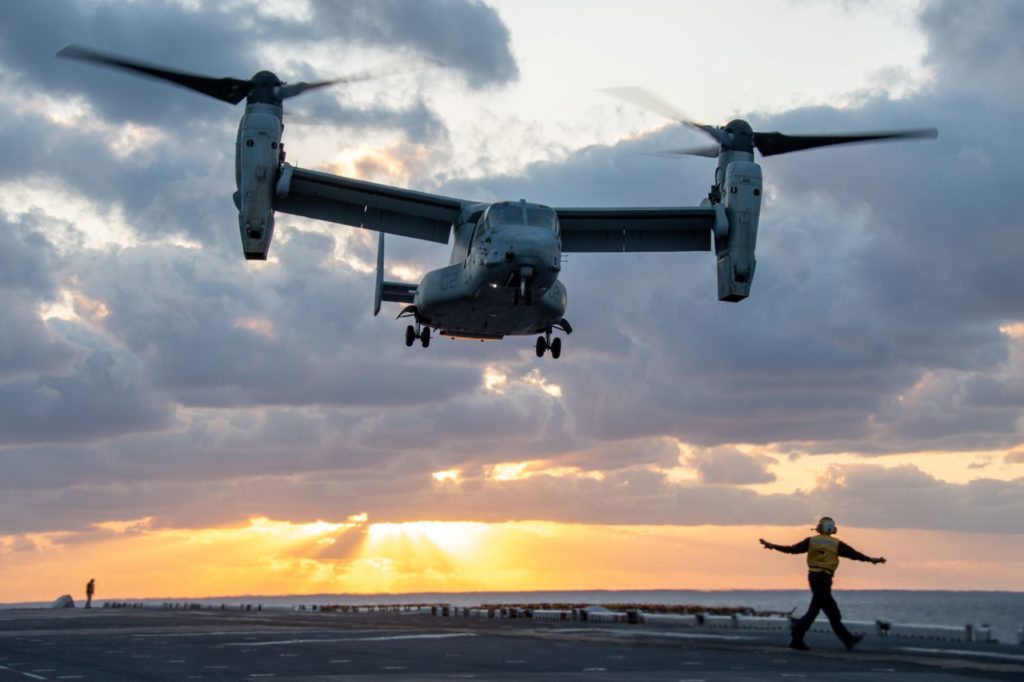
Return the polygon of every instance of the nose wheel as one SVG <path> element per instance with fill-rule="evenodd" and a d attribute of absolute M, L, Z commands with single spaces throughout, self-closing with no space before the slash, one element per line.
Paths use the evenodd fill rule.
<path fill-rule="evenodd" d="M 550 350 L 553 359 L 559 359 L 561 352 L 561 339 L 557 338 L 551 339 L 551 330 L 547 330 L 544 336 L 538 336 L 535 349 L 537 357 L 543 357 L 546 351 Z"/>
<path fill-rule="evenodd" d="M 530 283 L 533 278 L 534 272 L 532 266 L 523 266 L 519 271 L 517 284 L 513 287 L 513 305 L 518 305 L 522 303 L 528 306 L 532 304 L 532 296 L 533 292 L 530 287 Z"/>
<path fill-rule="evenodd" d="M 431 336 L 431 332 L 430 327 L 422 326 L 418 323 L 414 326 L 409 324 L 405 331 L 405 345 L 410 348 L 418 338 L 423 348 L 429 347 Z"/>

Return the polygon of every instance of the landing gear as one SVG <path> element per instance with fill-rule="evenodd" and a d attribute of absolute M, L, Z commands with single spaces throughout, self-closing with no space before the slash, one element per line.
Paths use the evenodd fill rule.
<path fill-rule="evenodd" d="M 543 357 L 546 351 L 550 350 L 553 359 L 559 359 L 561 352 L 561 339 L 557 338 L 551 339 L 551 330 L 547 329 L 544 336 L 538 336 L 535 348 L 537 357 Z"/>
<path fill-rule="evenodd" d="M 523 266 L 520 271 L 517 278 L 518 282 L 514 285 L 513 292 L 513 305 L 519 305 L 521 302 L 528 306 L 532 304 L 532 290 L 530 287 L 530 283 L 533 277 L 533 268 L 530 266 Z"/>
<path fill-rule="evenodd" d="M 522 303 L 528 306 L 532 304 L 532 297 L 533 291 L 529 289 L 525 283 L 522 283 L 513 289 L 513 305 L 519 305 Z"/>
<path fill-rule="evenodd" d="M 418 338 L 422 346 L 425 348 L 429 347 L 431 336 L 431 331 L 429 327 L 421 327 L 420 323 L 416 323 L 415 328 L 412 324 L 407 326 L 405 332 L 405 345 L 410 348 Z"/>

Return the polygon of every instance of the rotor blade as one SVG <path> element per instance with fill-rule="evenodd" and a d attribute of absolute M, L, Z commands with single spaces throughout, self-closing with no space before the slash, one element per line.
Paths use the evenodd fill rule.
<path fill-rule="evenodd" d="M 681 155 L 698 156 L 702 157 L 717 158 L 722 150 L 719 144 L 709 145 L 662 151 L 653 153 L 658 156 L 664 156 L 671 157 Z"/>
<path fill-rule="evenodd" d="M 729 135 L 720 129 L 693 121 L 680 111 L 651 92 L 643 88 L 631 86 L 625 86 L 603 89 L 604 92 L 634 105 L 684 124 L 710 136 L 722 145 L 728 142 Z"/>
<path fill-rule="evenodd" d="M 763 156 L 768 156 L 826 146 L 886 140 L 907 139 L 935 139 L 939 132 L 934 128 L 910 130 L 830 135 L 787 135 L 776 132 L 754 132 L 754 144 Z"/>
<path fill-rule="evenodd" d="M 380 65 L 376 67 L 331 80 L 312 83 L 303 82 L 283 85 L 279 89 L 280 98 L 284 99 L 295 96 L 307 91 L 336 84 L 347 84 L 367 81 L 413 71 L 426 66 L 445 68 L 445 63 L 426 57 L 418 57 L 398 60 Z"/>
<path fill-rule="evenodd" d="M 251 81 L 232 78 L 216 78 L 176 71 L 103 53 L 75 45 L 69 45 L 58 52 L 57 56 L 100 64 L 141 74 L 153 78 L 168 81 L 189 89 L 232 104 L 236 104 L 246 97 L 253 87 Z"/>
<path fill-rule="evenodd" d="M 436 68 L 446 68 L 446 63 L 424 56 L 416 56 L 408 58 L 396 60 L 379 65 L 373 68 L 341 77 L 333 82 L 344 83 L 350 83 L 361 82 L 411 72 L 425 67 Z"/>
<path fill-rule="evenodd" d="M 283 85 L 278 88 L 279 96 L 284 99 L 301 94 L 309 90 L 316 89 L 332 85 L 338 83 L 338 80 L 333 80 L 310 83 L 303 82 Z"/>

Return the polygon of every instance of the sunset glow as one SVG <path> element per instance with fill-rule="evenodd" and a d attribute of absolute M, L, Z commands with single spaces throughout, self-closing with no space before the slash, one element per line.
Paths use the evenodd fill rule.
<path fill-rule="evenodd" d="M 802 589 L 801 558 L 766 553 L 757 545 L 757 537 L 793 543 L 810 531 L 805 528 L 750 526 L 594 526 L 540 522 L 443 522 L 377 523 L 353 521 L 294 523 L 254 517 L 246 526 L 203 530 L 149 529 L 145 521 L 108 523 L 91 534 L 43 534 L 0 538 L 0 561 L 5 579 L 0 588 L 0 602 L 48 600 L 68 591 L 77 597 L 89 576 L 97 579 L 99 599 L 227 596 L 253 594 L 298 594 L 627 589 Z M 1015 585 L 1024 570 L 1024 543 L 1008 545 L 1000 537 L 917 532 L 909 545 L 906 532 L 840 528 L 841 536 L 860 550 L 886 554 L 890 563 L 882 569 L 846 561 L 840 575 L 845 589 L 956 589 L 971 585 L 981 570 L 991 585 Z M 1000 562 L 984 559 L 998 551 Z"/>
<path fill-rule="evenodd" d="M 0 604 L 52 600 L 97 579 L 97 599 L 476 591 L 805 588 L 804 559 L 762 551 L 757 539 L 797 543 L 823 514 L 835 517 L 841 539 L 889 564 L 843 563 L 838 588 L 1024 591 L 1024 268 L 1019 206 L 1024 3 L 939 0 L 798 3 L 774 0 L 734 6 L 714 0 L 612 2 L 477 0 L 339 3 L 6 2 L 0 29 L 0 70 L 14 86 L 0 130 L 9 159 L 0 176 Z M 198 92 L 123 69 L 137 62 L 212 76 Z M 519 226 L 535 203 L 561 211 L 558 224 Z M 264 112 L 239 121 L 249 103 L 232 108 L 207 98 L 223 87 Z M 762 173 L 760 200 L 726 178 L 748 178 L 748 153 Z M 842 133 L 905 130 L 872 144 L 837 144 Z M 278 89 L 237 80 L 264 68 L 291 85 Z M 714 127 L 746 120 L 754 137 L 685 124 L 688 116 Z M 698 149 L 717 141 L 719 160 L 669 152 Z M 830 148 L 794 149 L 803 136 L 820 134 Z M 608 91 L 629 83 L 650 91 L 620 100 Z M 518 215 L 489 208 L 522 201 Z"/>

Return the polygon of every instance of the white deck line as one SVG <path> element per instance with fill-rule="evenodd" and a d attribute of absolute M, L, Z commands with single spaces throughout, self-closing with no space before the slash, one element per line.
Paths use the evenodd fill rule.
<path fill-rule="evenodd" d="M 0 666 L 0 670 L 3 670 L 15 673 L 27 677 L 34 679 L 41 680 L 46 680 L 47 678 L 30 672 L 26 672 L 20 671 L 1 665 Z"/>
<path fill-rule="evenodd" d="M 644 629 L 602 628 L 553 628 L 549 630 L 545 628 L 544 632 L 574 633 L 607 634 L 612 634 L 636 638 L 642 637 L 661 638 L 693 639 L 698 640 L 751 640 L 756 638 L 748 635 L 735 635 L 683 632 L 673 632 L 662 629 Z"/>
<path fill-rule="evenodd" d="M 475 637 L 476 633 L 440 633 L 436 634 L 408 635 L 400 635 L 373 637 L 320 638 L 305 639 L 282 640 L 263 642 L 245 642 L 225 643 L 221 646 L 242 646 L 249 647 L 274 646 L 314 643 L 361 642 L 369 642 L 426 639 L 442 639 L 462 637 Z"/>
<path fill-rule="evenodd" d="M 995 652 L 952 649 L 945 649 L 922 647 L 898 647 L 899 650 L 920 653 L 945 654 L 972 657 L 987 658 L 992 659 L 1024 662 L 1024 655 L 1006 654 Z"/>

